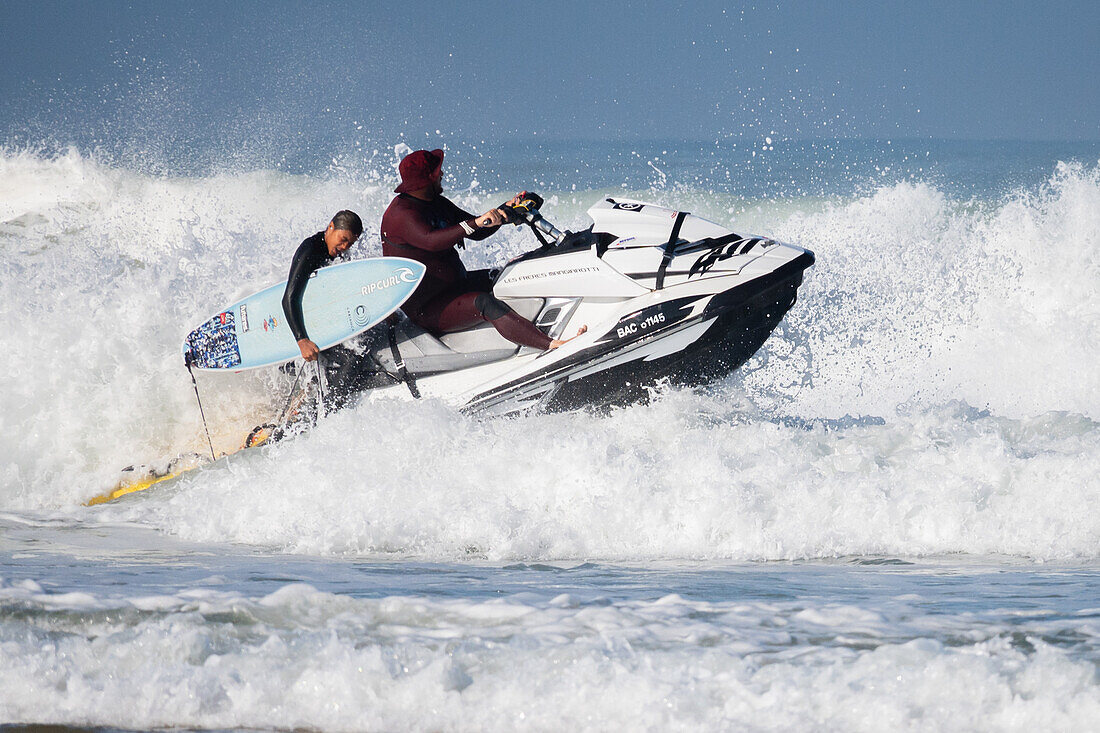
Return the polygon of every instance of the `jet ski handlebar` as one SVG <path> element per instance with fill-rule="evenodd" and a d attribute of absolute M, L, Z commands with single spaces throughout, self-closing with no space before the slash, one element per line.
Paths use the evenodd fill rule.
<path fill-rule="evenodd" d="M 544 201 L 538 194 L 524 191 L 521 195 L 520 201 L 514 205 L 504 204 L 498 207 L 504 212 L 508 222 L 517 226 L 525 224 L 530 226 L 539 240 L 547 247 L 554 243 L 559 243 L 565 238 L 566 234 L 544 219 L 539 211 Z M 550 237 L 549 241 L 544 238 L 543 234 Z"/>

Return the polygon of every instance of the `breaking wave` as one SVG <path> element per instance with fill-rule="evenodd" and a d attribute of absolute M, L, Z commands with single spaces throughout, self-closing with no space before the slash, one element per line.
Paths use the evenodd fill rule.
<path fill-rule="evenodd" d="M 1100 307 L 1100 168 L 1060 163 L 1044 185 L 983 199 L 961 199 L 921 181 L 900 182 L 847 198 L 742 199 L 690 190 L 639 191 L 634 194 L 811 248 L 819 256 L 792 310 L 763 350 L 738 373 L 702 391 L 659 389 L 655 401 L 600 414 L 536 415 L 504 420 L 472 418 L 438 403 L 363 402 L 297 439 L 240 456 L 118 505 L 95 510 L 73 508 L 114 481 L 121 466 L 203 448 L 201 424 L 178 348 L 183 334 L 212 307 L 282 278 L 296 244 L 342 206 L 358 210 L 372 234 L 391 195 L 382 175 L 308 177 L 261 171 L 194 178 L 146 176 L 74 152 L 52 157 L 8 150 L 0 154 L 0 316 L 6 326 L 1 371 L 0 508 L 94 514 L 97 518 L 143 522 L 186 538 L 246 542 L 298 552 L 489 558 L 789 558 L 857 554 L 1002 553 L 1037 558 L 1095 557 L 1100 538 L 1096 465 L 1100 455 Z M 268 411 L 283 382 L 271 374 L 200 378 L 216 445 L 227 449 Z M 548 190 L 547 218 L 572 229 L 585 224 L 584 210 L 602 194 Z M 500 262 L 529 246 L 516 229 L 464 255 L 473 266 Z M 489 206 L 502 196 L 470 185 L 453 196 L 471 208 Z M 364 236 L 360 253 L 377 254 L 377 238 Z"/>

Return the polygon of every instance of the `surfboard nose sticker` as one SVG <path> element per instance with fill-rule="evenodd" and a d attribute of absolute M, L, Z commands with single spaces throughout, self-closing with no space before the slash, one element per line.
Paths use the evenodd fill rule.
<path fill-rule="evenodd" d="M 242 361 L 238 344 L 236 324 L 232 311 L 216 315 L 190 333 L 185 342 L 185 352 L 190 355 L 192 365 L 201 369 L 220 369 L 237 367 Z"/>

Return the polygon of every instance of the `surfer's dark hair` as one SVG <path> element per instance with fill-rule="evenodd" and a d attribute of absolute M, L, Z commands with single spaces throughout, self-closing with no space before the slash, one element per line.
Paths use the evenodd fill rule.
<path fill-rule="evenodd" d="M 363 225 L 361 219 L 355 212 L 348 210 L 341 210 L 332 218 L 331 222 L 335 230 L 343 230 L 350 231 L 357 236 L 361 235 L 363 231 Z"/>

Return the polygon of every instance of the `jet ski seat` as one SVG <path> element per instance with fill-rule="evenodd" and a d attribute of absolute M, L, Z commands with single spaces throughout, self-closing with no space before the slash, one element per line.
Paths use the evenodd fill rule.
<path fill-rule="evenodd" d="M 408 371 L 415 375 L 434 373 L 461 369 L 503 359 L 512 355 L 516 349 L 496 349 L 477 351 L 466 353 L 453 350 L 433 335 L 406 318 L 394 327 L 398 349 Z M 388 349 L 382 351 L 380 355 L 384 366 L 388 368 L 392 367 L 392 357 Z"/>
<path fill-rule="evenodd" d="M 444 334 L 439 337 L 440 341 L 454 351 L 469 353 L 497 349 L 507 349 L 514 354 L 518 346 L 499 334 L 491 323 L 480 322 L 470 328 Z M 541 311 L 545 301 L 540 298 L 514 299 L 507 304 L 519 315 L 533 322 Z"/>
<path fill-rule="evenodd" d="M 403 318 L 395 327 L 395 335 L 400 353 L 409 372 L 415 375 L 455 370 L 506 359 L 516 353 L 519 347 L 501 336 L 491 324 L 482 322 L 470 328 L 436 337 L 407 318 Z M 543 299 L 523 299 L 510 304 L 521 315 L 530 319 L 536 318 L 544 303 Z M 392 357 L 387 353 L 386 361 L 392 361 Z"/>

